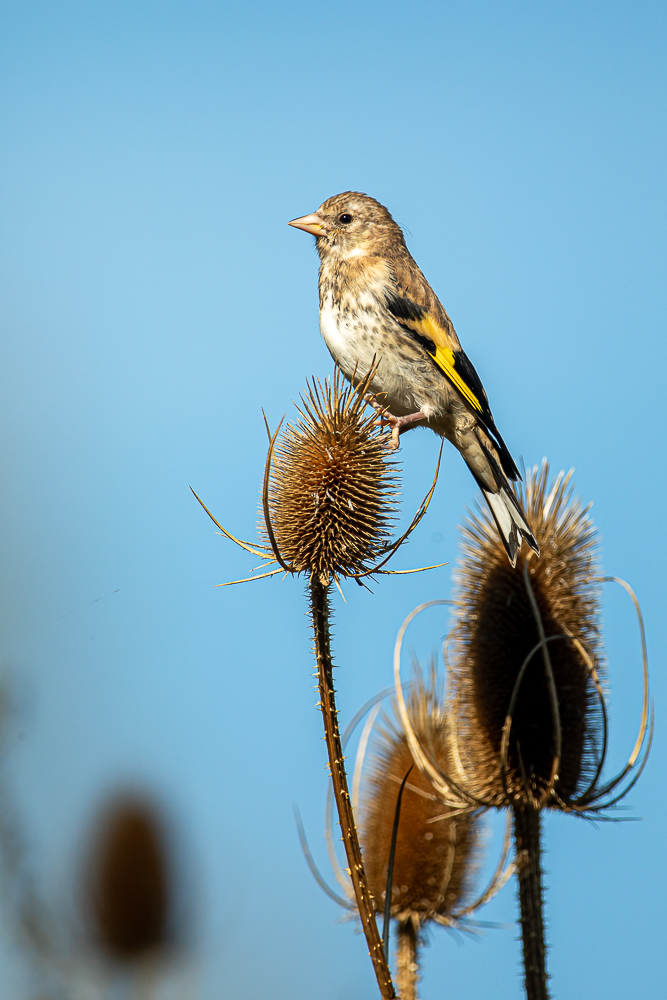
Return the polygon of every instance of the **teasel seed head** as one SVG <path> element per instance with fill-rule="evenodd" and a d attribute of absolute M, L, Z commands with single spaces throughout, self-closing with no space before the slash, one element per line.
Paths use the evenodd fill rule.
<path fill-rule="evenodd" d="M 337 371 L 332 382 L 314 381 L 303 396 L 299 407 L 300 419 L 288 426 L 279 439 L 270 469 L 268 485 L 268 518 L 281 559 L 293 572 L 315 574 L 326 586 L 332 577 L 364 575 L 388 547 L 389 534 L 396 514 L 397 480 L 386 433 L 380 427 L 376 414 L 365 406 L 364 387 L 343 386 L 342 376 Z"/>
<path fill-rule="evenodd" d="M 394 865 L 391 914 L 400 924 L 411 923 L 417 932 L 428 920 L 455 926 L 475 874 L 478 839 L 478 815 L 470 810 L 451 808 L 435 793 L 430 780 L 415 763 L 404 731 L 399 721 L 386 720 L 378 732 L 362 807 L 361 837 L 369 884 L 379 913 L 384 910 L 389 855 L 399 789 L 405 776 L 412 767 L 402 796 Z M 427 686 L 420 671 L 415 670 L 407 706 L 413 732 L 443 770 L 451 770 L 451 735 L 444 705 L 436 693 L 434 672 Z"/>
<path fill-rule="evenodd" d="M 550 487 L 547 461 L 528 473 L 522 504 L 540 546 L 541 556 L 538 560 L 523 547 L 514 569 L 508 563 L 494 524 L 484 511 L 471 516 L 463 529 L 463 555 L 458 572 L 452 670 L 459 753 L 469 777 L 468 790 L 493 805 L 507 805 L 524 798 L 531 803 L 566 809 L 575 804 L 579 795 L 599 777 L 604 707 L 600 685 L 600 591 L 597 562 L 597 536 L 586 507 L 572 498 L 571 475 L 560 474 Z"/>
<path fill-rule="evenodd" d="M 369 388 L 378 366 L 374 363 L 365 377 L 354 386 L 346 385 L 340 372 L 336 369 L 332 380 L 312 380 L 297 407 L 301 419 L 272 434 L 264 417 L 270 441 L 265 467 L 259 532 L 264 541 L 250 542 L 239 538 L 223 527 L 192 488 L 193 494 L 223 536 L 263 561 L 250 576 L 219 585 L 228 586 L 251 582 L 282 574 L 305 574 L 325 588 L 342 577 L 350 577 L 363 586 L 365 576 L 409 574 L 439 568 L 447 563 L 397 570 L 384 567 L 417 527 L 429 507 L 438 478 L 442 445 L 431 485 L 406 530 L 392 541 L 389 534 L 398 514 L 399 478 L 390 436 L 383 427 L 382 414 L 370 408 Z"/>
<path fill-rule="evenodd" d="M 93 932 L 99 946 L 112 960 L 130 962 L 156 952 L 170 944 L 171 887 L 164 833 L 160 822 L 151 806 L 139 798 L 127 797 L 113 804 L 102 820 L 90 873 L 89 898 Z"/>

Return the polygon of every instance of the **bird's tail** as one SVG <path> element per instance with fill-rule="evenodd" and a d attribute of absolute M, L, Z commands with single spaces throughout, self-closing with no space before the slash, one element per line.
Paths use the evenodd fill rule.
<path fill-rule="evenodd" d="M 519 504 L 508 482 L 505 482 L 497 492 L 492 492 L 480 483 L 480 487 L 489 507 L 496 524 L 511 564 L 515 567 L 518 552 L 524 539 L 539 558 L 540 552 L 539 546 L 527 522 Z"/>
<path fill-rule="evenodd" d="M 496 524 L 511 564 L 515 566 L 519 550 L 524 539 L 539 558 L 540 550 L 537 542 L 498 458 L 486 436 L 478 432 L 475 437 L 479 448 L 462 453 L 484 496 Z M 515 478 L 520 478 L 518 471 L 514 465 Z"/>

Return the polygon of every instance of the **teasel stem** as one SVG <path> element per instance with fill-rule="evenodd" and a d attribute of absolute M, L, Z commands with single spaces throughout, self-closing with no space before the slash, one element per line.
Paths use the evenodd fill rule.
<path fill-rule="evenodd" d="M 512 806 L 516 855 L 516 864 L 523 955 L 525 990 L 527 1000 L 549 1000 L 550 996 L 547 983 L 546 958 L 547 952 L 545 938 L 543 912 L 543 893 L 541 855 L 541 823 L 540 808 L 531 802 L 519 799 Z"/>
<path fill-rule="evenodd" d="M 418 931 L 411 919 L 399 924 L 396 931 L 396 976 L 399 993 L 401 1000 L 417 1000 L 417 987 L 419 976 L 418 953 Z"/>
<path fill-rule="evenodd" d="M 329 596 L 330 585 L 324 585 L 316 574 L 311 573 L 309 585 L 321 708 L 335 800 L 353 888 L 363 931 L 365 935 L 379 988 L 383 1000 L 397 1000 L 390 972 L 375 917 L 372 897 L 369 891 L 348 787 L 336 710 L 329 622 L 330 609 Z"/>

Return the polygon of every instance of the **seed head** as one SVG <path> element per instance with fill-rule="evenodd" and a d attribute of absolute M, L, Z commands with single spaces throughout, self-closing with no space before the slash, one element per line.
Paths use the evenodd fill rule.
<path fill-rule="evenodd" d="M 91 904 L 95 935 L 101 947 L 115 960 L 133 961 L 167 944 L 170 901 L 169 876 L 162 830 L 152 810 L 139 800 L 128 799 L 117 803 L 109 812 L 102 825 L 91 875 Z"/>
<path fill-rule="evenodd" d="M 599 770 L 602 697 L 598 678 L 600 651 L 600 598 L 596 559 L 597 537 L 587 509 L 571 497 L 570 475 L 560 474 L 548 489 L 549 468 L 546 462 L 528 474 L 523 505 L 541 549 L 539 560 L 522 548 L 515 569 L 509 565 L 495 528 L 485 511 L 470 517 L 463 529 L 463 555 L 459 570 L 454 648 L 453 684 L 459 717 L 458 730 L 459 748 L 471 778 L 474 793 L 498 806 L 525 796 L 539 802 L 546 794 L 549 806 L 567 808 Z M 559 743 L 562 750 L 556 775 L 553 770 Z M 550 686 L 546 650 L 554 683 Z M 506 746 L 501 753 L 504 725 Z"/>
<path fill-rule="evenodd" d="M 402 780 L 412 765 L 402 798 L 393 874 L 392 916 L 402 923 L 410 921 L 416 929 L 430 920 L 452 924 L 470 885 L 477 842 L 476 818 L 470 811 L 461 813 L 443 804 L 428 779 L 414 762 L 405 733 L 399 723 L 386 722 L 379 733 L 369 781 L 363 804 L 362 842 L 369 886 L 379 912 L 384 909 L 388 864 L 398 794 Z M 447 717 L 433 686 L 426 687 L 420 675 L 416 673 L 408 703 L 408 712 L 415 735 L 443 770 L 450 770 L 451 741 Z"/>
<path fill-rule="evenodd" d="M 354 576 L 367 571 L 386 548 L 396 509 L 397 483 L 386 434 L 380 429 L 375 414 L 365 409 L 363 390 L 343 387 L 340 375 L 335 374 L 333 384 L 314 382 L 302 399 L 299 420 L 285 430 L 278 442 L 269 478 L 268 503 L 271 525 L 282 560 L 294 571 L 315 574 L 326 585 L 332 576 Z"/>

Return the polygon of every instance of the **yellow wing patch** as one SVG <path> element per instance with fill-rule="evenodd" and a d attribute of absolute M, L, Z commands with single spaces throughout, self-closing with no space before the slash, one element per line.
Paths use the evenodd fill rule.
<path fill-rule="evenodd" d="M 454 352 L 450 349 L 437 345 L 435 355 L 431 354 L 438 365 L 461 393 L 466 400 L 473 408 L 479 412 L 483 411 L 482 404 L 455 368 L 455 359 Z"/>
<path fill-rule="evenodd" d="M 411 328 L 434 343 L 436 349 L 434 354 L 429 351 L 430 355 L 467 402 L 478 412 L 484 412 L 483 405 L 467 383 L 456 369 L 456 360 L 454 352 L 449 346 L 443 345 L 442 340 L 450 340 L 449 335 L 434 321 L 430 315 L 426 314 L 418 319 L 410 319 L 409 324 Z"/>
<path fill-rule="evenodd" d="M 433 341 L 435 345 L 435 354 L 429 353 L 438 367 L 442 369 L 446 376 L 456 387 L 464 398 L 478 413 L 482 413 L 484 408 L 475 394 L 467 383 L 456 370 L 456 360 L 452 347 L 445 347 L 442 341 L 448 336 L 445 332 L 430 316 L 426 315 L 417 320 L 412 320 L 411 325 L 419 333 Z"/>
<path fill-rule="evenodd" d="M 444 331 L 440 325 L 436 323 L 428 313 L 425 313 L 418 319 L 411 318 L 409 324 L 417 332 L 423 336 L 427 337 L 437 345 L 444 346 L 443 340 L 450 341 L 449 335 Z"/>

